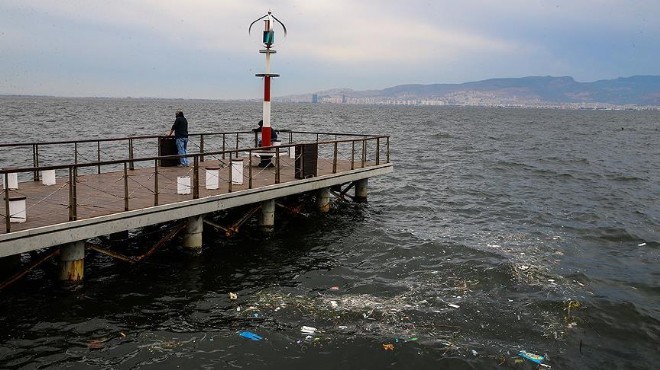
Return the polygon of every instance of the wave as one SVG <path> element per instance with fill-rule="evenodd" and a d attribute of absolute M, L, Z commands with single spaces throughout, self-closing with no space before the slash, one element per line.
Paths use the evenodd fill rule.
<path fill-rule="evenodd" d="M 431 138 L 436 139 L 449 139 L 454 137 L 449 133 L 443 132 L 439 133 L 436 133 L 431 135 Z"/>

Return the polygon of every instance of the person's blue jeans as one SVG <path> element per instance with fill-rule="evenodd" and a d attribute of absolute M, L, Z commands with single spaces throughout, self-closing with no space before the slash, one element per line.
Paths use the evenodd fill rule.
<path fill-rule="evenodd" d="M 186 155 L 187 153 L 187 146 L 188 138 L 176 138 L 175 143 L 176 141 L 177 151 L 179 155 Z M 180 160 L 180 164 L 184 166 L 188 166 L 189 165 L 189 161 L 187 157 L 181 157 Z"/>

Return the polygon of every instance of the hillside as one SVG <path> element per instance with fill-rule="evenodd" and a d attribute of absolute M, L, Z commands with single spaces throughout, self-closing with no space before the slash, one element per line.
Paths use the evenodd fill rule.
<path fill-rule="evenodd" d="M 458 84 L 432 84 L 426 85 L 418 84 L 400 85 L 380 90 L 358 91 L 347 89 L 340 89 L 296 96 L 283 97 L 277 100 L 334 103 L 367 104 L 412 104 L 435 105 L 484 105 L 488 106 L 499 105 L 522 106 L 559 106 L 563 105 L 576 106 L 660 106 L 660 76 L 637 76 L 590 82 L 577 82 L 571 77 L 532 76 L 520 78 L 501 78 Z"/>

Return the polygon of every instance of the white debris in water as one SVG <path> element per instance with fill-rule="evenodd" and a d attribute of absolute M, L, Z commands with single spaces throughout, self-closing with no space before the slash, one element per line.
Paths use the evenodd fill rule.
<path fill-rule="evenodd" d="M 453 308 L 460 308 L 460 306 L 455 304 L 449 303 L 448 302 L 448 306 L 452 307 Z"/>
<path fill-rule="evenodd" d="M 301 333 L 306 334 L 313 334 L 315 333 L 317 329 L 314 327 L 306 326 L 302 326 L 301 329 Z"/>

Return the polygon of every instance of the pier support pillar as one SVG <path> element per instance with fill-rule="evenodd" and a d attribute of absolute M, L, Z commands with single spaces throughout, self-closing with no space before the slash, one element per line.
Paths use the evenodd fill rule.
<path fill-rule="evenodd" d="M 330 188 L 323 188 L 319 190 L 317 197 L 317 204 L 320 212 L 322 213 L 326 213 L 330 211 Z"/>
<path fill-rule="evenodd" d="M 355 186 L 355 201 L 360 203 L 364 203 L 367 202 L 368 188 L 368 179 L 364 179 L 356 181 Z"/>
<path fill-rule="evenodd" d="M 200 253 L 202 248 L 202 244 L 203 220 L 203 215 L 193 216 L 187 219 L 186 233 L 184 236 L 184 247 L 191 251 L 196 253 Z"/>
<path fill-rule="evenodd" d="M 77 282 L 81 282 L 84 276 L 84 267 L 85 245 L 84 241 L 77 241 L 61 246 L 59 262 L 59 279 L 62 281 Z"/>
<path fill-rule="evenodd" d="M 265 232 L 272 232 L 274 228 L 275 210 L 275 201 L 276 200 L 273 199 L 262 202 L 261 207 L 261 213 L 259 221 L 259 225 L 261 230 Z"/>

